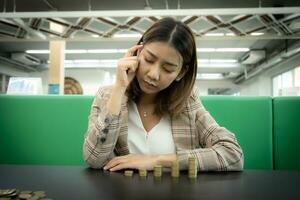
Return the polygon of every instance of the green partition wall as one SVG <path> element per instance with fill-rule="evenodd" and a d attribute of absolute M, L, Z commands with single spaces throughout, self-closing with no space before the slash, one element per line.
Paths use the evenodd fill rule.
<path fill-rule="evenodd" d="M 216 96 L 206 96 L 201 98 L 203 103 L 207 109 L 220 125 L 225 127 L 235 134 L 244 152 L 245 159 L 244 164 L 244 169 L 272 169 L 273 167 L 272 122 L 272 97 L 245 97 L 223 96 L 224 97 Z"/>
<path fill-rule="evenodd" d="M 0 95 L 0 163 L 5 164 L 36 164 L 59 165 L 83 165 L 82 152 L 82 146 L 84 135 L 87 128 L 88 116 L 93 98 L 92 96 L 14 96 Z M 217 96 L 206 96 L 201 98 L 205 106 L 220 125 L 226 127 L 236 135 L 245 153 L 245 169 L 273 169 L 273 148 L 272 129 L 273 125 L 272 120 L 272 98 L 268 97 L 239 97 Z"/>
<path fill-rule="evenodd" d="M 84 132 L 86 131 L 90 106 L 92 101 L 92 97 L 82 96 L 0 96 L 0 163 L 13 164 L 38 164 L 61 165 L 81 165 L 84 163 L 82 157 L 82 145 Z"/>
<path fill-rule="evenodd" d="M 274 119 L 274 142 L 275 164 L 275 169 L 286 170 L 300 170 L 300 97 L 275 97 L 273 101 Z"/>

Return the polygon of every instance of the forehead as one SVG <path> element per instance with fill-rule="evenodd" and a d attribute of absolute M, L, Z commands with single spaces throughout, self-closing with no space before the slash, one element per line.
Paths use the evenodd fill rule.
<path fill-rule="evenodd" d="M 148 44 L 147 45 L 146 43 L 144 47 L 145 51 L 151 55 L 151 53 L 155 55 L 158 59 L 160 59 L 174 63 L 179 64 L 181 64 L 182 60 L 182 58 L 180 54 L 174 47 L 169 44 L 165 42 L 152 42 Z"/>

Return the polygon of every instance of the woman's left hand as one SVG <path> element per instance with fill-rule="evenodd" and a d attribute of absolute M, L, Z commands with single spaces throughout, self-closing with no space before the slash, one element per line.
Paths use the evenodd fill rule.
<path fill-rule="evenodd" d="M 106 164 L 103 169 L 106 170 L 115 171 L 128 168 L 133 169 L 140 169 L 153 170 L 154 167 L 157 163 L 157 157 L 155 156 L 142 155 L 134 154 L 130 154 L 128 155 L 115 157 Z"/>

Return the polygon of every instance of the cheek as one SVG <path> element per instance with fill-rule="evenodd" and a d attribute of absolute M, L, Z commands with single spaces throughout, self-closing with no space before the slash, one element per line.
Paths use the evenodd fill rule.
<path fill-rule="evenodd" d="M 162 74 L 161 78 L 161 82 L 165 85 L 169 85 L 176 79 L 177 75 L 175 74 Z"/>

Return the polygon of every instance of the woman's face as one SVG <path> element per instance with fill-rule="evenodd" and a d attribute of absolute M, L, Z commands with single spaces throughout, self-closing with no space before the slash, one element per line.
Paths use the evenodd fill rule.
<path fill-rule="evenodd" d="M 167 43 L 163 42 L 154 42 L 147 44 L 145 44 L 139 55 L 139 65 L 138 70 L 136 76 L 140 87 L 143 92 L 147 94 L 155 94 L 162 90 L 166 88 L 176 79 L 180 72 L 182 67 L 182 58 L 179 52 L 174 48 Z"/>

